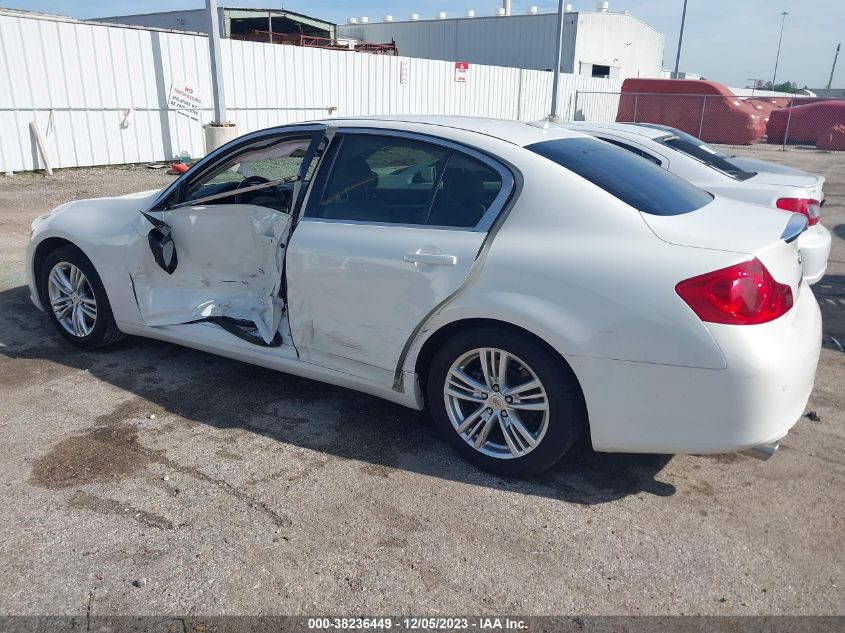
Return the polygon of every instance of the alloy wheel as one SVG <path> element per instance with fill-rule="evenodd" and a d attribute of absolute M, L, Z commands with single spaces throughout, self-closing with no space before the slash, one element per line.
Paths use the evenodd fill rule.
<path fill-rule="evenodd" d="M 51 269 L 48 279 L 48 295 L 52 311 L 60 325 L 70 334 L 76 337 L 82 338 L 90 335 L 95 326 L 97 317 L 97 303 L 90 283 L 80 268 L 68 262 L 59 262 Z"/>
<path fill-rule="evenodd" d="M 525 456 L 540 444 L 549 426 L 549 403 L 545 388 L 534 371 L 517 356 L 498 348 L 478 348 L 465 353 L 453 363 L 447 374 L 444 391 L 447 414 L 456 432 L 474 449 L 486 455 L 501 459 L 511 459 Z"/>

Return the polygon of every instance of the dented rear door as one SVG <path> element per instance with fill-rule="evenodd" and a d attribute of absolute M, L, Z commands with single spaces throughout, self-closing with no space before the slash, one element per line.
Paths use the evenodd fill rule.
<path fill-rule="evenodd" d="M 513 176 L 503 165 L 474 151 L 437 139 L 384 131 L 340 131 L 328 153 L 325 172 L 318 175 L 307 202 L 305 214 L 293 232 L 287 252 L 286 275 L 291 331 L 296 348 L 304 360 L 383 383 L 391 383 L 404 346 L 418 326 L 465 284 L 492 225 L 513 191 Z"/>

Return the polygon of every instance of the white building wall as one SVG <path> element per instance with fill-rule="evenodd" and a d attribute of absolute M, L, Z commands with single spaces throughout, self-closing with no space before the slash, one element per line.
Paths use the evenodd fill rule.
<path fill-rule="evenodd" d="M 201 9 L 164 12 L 99 18 L 95 20 L 100 22 L 139 26 L 153 28 L 208 33 L 209 25 L 206 11 Z M 218 8 L 218 23 L 221 36 L 225 36 L 224 27 L 224 8 Z"/>
<path fill-rule="evenodd" d="M 428 20 L 342 25 L 337 26 L 339 35 L 377 43 L 395 41 L 401 55 L 413 57 L 542 70 L 551 69 L 554 65 L 557 31 L 557 14 L 539 14 L 504 17 L 483 17 L 437 20 Z M 561 71 L 572 72 L 572 55 L 574 48 L 574 32 L 575 14 L 569 14 L 565 20 L 564 43 Z"/>
<path fill-rule="evenodd" d="M 204 154 L 203 124 L 213 119 L 207 41 L 205 36 L 74 21 L 45 19 L 0 12 L 0 172 L 43 169 L 28 127 L 31 120 L 39 124 L 53 168 L 170 160 L 184 151 L 196 158 Z M 454 62 L 374 55 L 229 40 L 221 42 L 229 119 L 236 122 L 241 133 L 281 124 L 328 117 L 388 114 L 446 114 L 536 120 L 548 114 L 552 73 L 472 64 L 465 83 L 455 81 Z M 565 118 L 575 117 L 576 90 L 619 92 L 620 82 L 563 74 L 558 98 Z M 167 107 L 172 85 L 191 87 L 203 99 L 198 121 Z M 407 83 L 400 83 L 402 65 L 407 65 Z M 615 100 L 599 106 L 615 113 Z"/>
<path fill-rule="evenodd" d="M 580 73 L 585 64 L 600 64 L 619 68 L 618 75 L 621 79 L 629 77 L 660 77 L 665 44 L 663 34 L 630 15 L 615 13 L 577 13 L 577 35 L 575 44 L 574 63 L 571 72 Z"/>
<path fill-rule="evenodd" d="M 339 35 L 369 42 L 396 42 L 401 55 L 542 70 L 554 67 L 557 36 L 557 13 L 530 15 L 515 15 L 504 17 L 483 17 L 339 25 Z M 634 77 L 660 77 L 664 47 L 664 35 L 633 16 L 623 13 L 572 12 L 565 15 L 561 68 L 563 72 L 582 73 L 582 64 L 601 64 L 616 67 L 619 78 Z"/>

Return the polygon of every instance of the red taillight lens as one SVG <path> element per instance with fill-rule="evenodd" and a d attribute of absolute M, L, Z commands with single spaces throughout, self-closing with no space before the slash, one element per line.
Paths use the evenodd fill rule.
<path fill-rule="evenodd" d="M 819 201 L 813 199 L 797 198 L 782 198 L 777 200 L 776 205 L 778 209 L 796 213 L 800 213 L 808 218 L 808 224 L 811 226 L 818 224 L 820 221 L 820 205 Z"/>
<path fill-rule="evenodd" d="M 761 262 L 757 258 L 685 280 L 676 285 L 676 292 L 704 322 L 739 325 L 751 325 L 769 322 L 785 314 L 793 306 L 793 296 L 790 286 L 777 282 Z"/>

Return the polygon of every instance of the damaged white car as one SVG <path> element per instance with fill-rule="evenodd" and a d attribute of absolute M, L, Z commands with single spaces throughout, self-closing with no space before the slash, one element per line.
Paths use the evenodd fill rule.
<path fill-rule="evenodd" d="M 418 410 L 427 406 L 440 429 L 468 459 L 497 473 L 520 475 L 542 471 L 558 461 L 584 431 L 597 451 L 619 452 L 710 453 L 749 450 L 758 456 L 770 455 L 802 413 L 812 389 L 822 336 L 819 308 L 803 277 L 797 240 L 806 227 L 806 218 L 714 196 L 626 151 L 577 132 L 493 119 L 431 118 L 336 120 L 286 126 L 248 134 L 209 154 L 164 191 L 73 202 L 35 220 L 26 258 L 32 297 L 66 339 L 84 348 L 101 347 L 129 334 L 160 339 L 373 394 Z"/>

